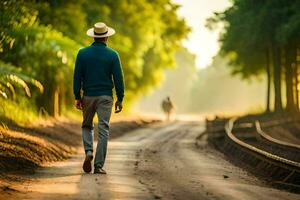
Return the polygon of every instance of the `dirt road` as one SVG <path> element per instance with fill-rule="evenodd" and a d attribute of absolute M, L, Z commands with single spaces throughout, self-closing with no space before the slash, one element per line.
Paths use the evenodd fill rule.
<path fill-rule="evenodd" d="M 245 200 L 256 199 L 271 200 L 278 199 L 283 200 L 300 199 L 300 195 L 290 193 L 270 188 L 252 176 L 229 163 L 222 154 L 216 151 L 207 144 L 205 136 L 195 146 L 195 139 L 204 129 L 204 124 L 200 122 L 174 122 L 167 124 L 158 124 L 133 131 L 119 138 L 113 139 L 109 144 L 108 158 L 105 168 L 109 174 L 105 175 L 83 174 L 81 167 L 83 158 L 82 149 L 80 149 L 78 155 L 69 160 L 39 170 L 34 176 L 32 181 L 14 187 L 17 191 L 0 197 L 0 199 L 57 199 L 61 200 L 74 199 L 131 199 L 181 199 L 185 200 L 192 199 L 231 199 Z"/>

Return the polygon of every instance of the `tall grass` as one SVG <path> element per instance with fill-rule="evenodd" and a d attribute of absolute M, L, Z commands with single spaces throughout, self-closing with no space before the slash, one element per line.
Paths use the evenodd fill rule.
<path fill-rule="evenodd" d="M 24 125 L 32 123 L 37 120 L 40 119 L 39 113 L 33 104 L 25 97 L 18 97 L 23 99 L 17 102 L 15 101 L 9 101 L 0 98 L 0 106 L 1 104 L 0 111 L 0 122 L 4 123 L 9 122 L 13 122 L 20 125 Z"/>

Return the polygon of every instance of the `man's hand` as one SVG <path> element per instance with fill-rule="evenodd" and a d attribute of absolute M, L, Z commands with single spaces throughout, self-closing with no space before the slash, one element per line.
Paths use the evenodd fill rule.
<path fill-rule="evenodd" d="M 82 100 L 75 100 L 75 107 L 80 110 L 82 110 Z"/>
<path fill-rule="evenodd" d="M 122 102 L 116 101 L 115 106 L 115 113 L 118 113 L 122 111 L 123 105 L 122 107 Z"/>

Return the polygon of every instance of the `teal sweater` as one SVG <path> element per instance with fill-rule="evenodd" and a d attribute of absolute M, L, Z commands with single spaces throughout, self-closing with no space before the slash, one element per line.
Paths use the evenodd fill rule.
<path fill-rule="evenodd" d="M 124 87 L 122 67 L 118 53 L 112 49 L 106 46 L 106 44 L 101 42 L 94 42 L 93 44 L 87 47 L 80 49 L 77 56 L 76 61 L 74 73 L 74 77 L 73 88 L 76 101 L 77 100 L 81 99 L 81 95 L 80 90 L 83 89 L 83 96 L 96 96 L 107 95 L 112 96 L 112 90 L 115 84 L 116 93 L 118 101 L 122 102 L 124 95 Z"/>

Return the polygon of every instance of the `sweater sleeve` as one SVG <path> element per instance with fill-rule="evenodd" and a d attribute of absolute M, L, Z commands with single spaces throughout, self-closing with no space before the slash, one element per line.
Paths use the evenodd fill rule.
<path fill-rule="evenodd" d="M 80 50 L 77 55 L 76 61 L 75 64 L 74 74 L 73 81 L 73 89 L 74 95 L 76 100 L 80 100 L 81 98 L 80 89 L 81 91 L 82 83 L 82 65 L 80 59 Z"/>
<path fill-rule="evenodd" d="M 123 72 L 122 67 L 119 55 L 117 54 L 116 54 L 113 60 L 113 64 L 112 71 L 113 79 L 115 87 L 117 98 L 119 102 L 121 102 L 123 101 L 124 93 L 124 89 Z"/>

